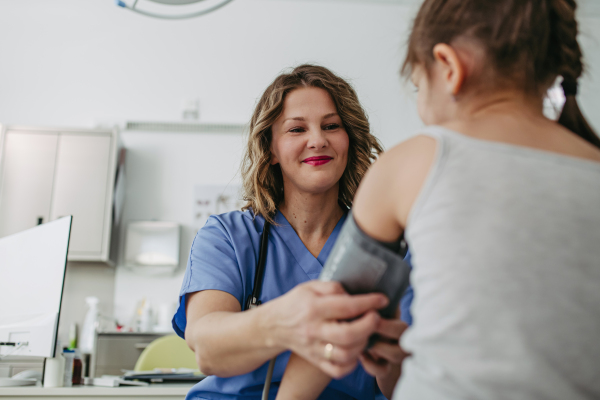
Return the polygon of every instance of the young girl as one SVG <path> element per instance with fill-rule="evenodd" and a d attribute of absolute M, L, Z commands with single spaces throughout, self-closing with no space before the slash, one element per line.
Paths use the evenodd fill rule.
<path fill-rule="evenodd" d="M 402 337 L 401 346 L 412 355 L 404 361 L 402 374 L 393 396 L 397 399 L 600 399 L 600 140 L 582 117 L 576 102 L 577 82 L 583 71 L 574 0 L 425 0 L 415 20 L 403 69 L 418 89 L 418 111 L 427 127 L 418 135 L 390 150 L 372 167 L 361 184 L 352 210 L 357 222 L 368 235 L 385 242 L 394 241 L 404 230 L 413 255 L 413 324 Z M 299 357 L 293 355 L 280 388 L 279 398 L 313 398 L 328 378 Z M 561 76 L 567 101 L 558 123 L 543 117 L 543 94 Z M 366 352 L 361 358 L 366 371 L 373 372 L 376 365 Z M 337 350 L 326 346 L 324 356 Z M 306 381 L 319 383 L 307 389 Z"/>

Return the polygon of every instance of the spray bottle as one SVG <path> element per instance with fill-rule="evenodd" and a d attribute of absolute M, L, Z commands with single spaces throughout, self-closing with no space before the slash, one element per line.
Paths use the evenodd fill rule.
<path fill-rule="evenodd" d="M 97 297 L 86 297 L 85 301 L 88 305 L 88 311 L 85 318 L 81 334 L 80 349 L 83 354 L 90 354 L 93 352 L 95 344 L 96 330 L 98 326 L 99 320 L 98 304 L 99 300 Z"/>

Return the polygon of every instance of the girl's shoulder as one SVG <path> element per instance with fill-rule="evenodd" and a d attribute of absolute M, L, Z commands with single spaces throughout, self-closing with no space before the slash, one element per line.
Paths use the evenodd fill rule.
<path fill-rule="evenodd" d="M 407 222 L 411 209 L 436 161 L 436 155 L 438 154 L 439 138 L 426 134 L 419 134 L 406 140 L 387 151 L 377 160 L 368 172 L 362 182 L 353 205 L 356 214 L 365 214 L 364 223 L 372 226 L 372 233 L 369 225 L 362 227 L 376 238 L 378 231 L 382 231 L 380 223 L 387 223 L 389 233 L 379 239 L 394 240 L 393 236 L 406 227 Z"/>

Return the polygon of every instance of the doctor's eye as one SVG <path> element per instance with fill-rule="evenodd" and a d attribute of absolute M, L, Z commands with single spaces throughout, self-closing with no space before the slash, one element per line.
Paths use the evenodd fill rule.
<path fill-rule="evenodd" d="M 300 133 L 305 132 L 305 129 L 302 127 L 294 127 L 287 131 L 289 132 L 292 133 Z"/>
<path fill-rule="evenodd" d="M 339 128 L 340 126 L 341 125 L 335 123 L 333 124 L 329 124 L 324 127 L 325 130 L 334 130 Z"/>

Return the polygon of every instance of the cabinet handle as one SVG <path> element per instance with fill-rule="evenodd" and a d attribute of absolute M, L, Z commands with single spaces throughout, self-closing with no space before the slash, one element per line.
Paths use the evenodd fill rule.
<path fill-rule="evenodd" d="M 136 343 L 135 346 L 136 349 L 138 349 L 142 350 L 146 348 L 147 346 L 148 348 L 149 343 Z"/>
<path fill-rule="evenodd" d="M 43 217 L 38 217 L 37 221 L 37 225 L 39 225 L 43 224 Z"/>

